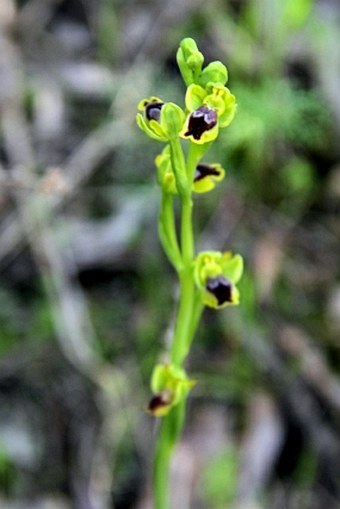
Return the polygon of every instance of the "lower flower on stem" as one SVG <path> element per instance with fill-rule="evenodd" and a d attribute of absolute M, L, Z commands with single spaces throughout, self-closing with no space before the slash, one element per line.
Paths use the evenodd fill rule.
<path fill-rule="evenodd" d="M 162 417 L 168 414 L 172 408 L 185 399 L 192 387 L 196 384 L 196 380 L 190 380 L 183 369 L 171 364 L 157 364 L 154 368 L 151 379 L 151 388 L 154 395 L 151 399 L 147 408 L 147 412 L 157 417 Z"/>

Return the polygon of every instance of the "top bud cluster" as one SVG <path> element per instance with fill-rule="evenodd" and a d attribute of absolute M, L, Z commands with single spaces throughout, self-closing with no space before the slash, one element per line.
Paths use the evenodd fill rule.
<path fill-rule="evenodd" d="M 235 97 L 226 86 L 228 78 L 227 68 L 219 61 L 215 61 L 203 68 L 204 57 L 198 49 L 194 40 L 186 37 L 181 43 L 177 53 L 177 62 L 182 76 L 187 88 L 185 99 L 185 111 L 175 104 L 170 102 L 166 103 L 154 96 L 141 101 L 138 106 L 140 112 L 137 116 L 137 122 L 140 128 L 153 139 L 165 142 L 180 136 L 197 144 L 204 144 L 215 140 L 218 135 L 220 129 L 228 126 L 234 118 L 237 107 Z"/>

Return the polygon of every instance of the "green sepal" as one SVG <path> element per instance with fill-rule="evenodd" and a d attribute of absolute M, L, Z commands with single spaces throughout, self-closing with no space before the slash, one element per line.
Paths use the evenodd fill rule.
<path fill-rule="evenodd" d="M 186 86 L 188 86 L 193 83 L 197 82 L 198 79 L 201 73 L 202 67 L 204 61 L 204 57 L 202 53 L 198 50 L 196 43 L 192 38 L 184 38 L 181 42 L 176 55 L 177 63 Z"/>
<path fill-rule="evenodd" d="M 202 87 L 206 87 L 209 82 L 220 83 L 218 84 L 224 85 L 228 82 L 228 72 L 226 66 L 222 62 L 218 61 L 214 61 L 204 68 L 199 79 L 199 83 Z"/>
<path fill-rule="evenodd" d="M 226 127 L 230 124 L 236 114 L 236 110 L 237 106 L 235 97 L 230 91 L 227 87 L 214 83 L 209 83 L 207 87 L 207 94 L 204 100 L 204 102 L 208 107 L 216 109 L 218 116 L 218 123 L 220 128 Z"/>
<path fill-rule="evenodd" d="M 208 277 L 214 277 L 222 274 L 223 272 L 221 264 L 222 253 L 218 251 L 205 251 L 199 253 L 196 258 L 194 266 L 194 276 L 195 282 L 198 288 L 201 289 L 205 286 L 206 281 Z"/>
<path fill-rule="evenodd" d="M 167 135 L 169 140 L 172 139 L 176 139 L 178 136 L 178 134 L 181 130 L 185 121 L 185 115 L 182 109 L 177 105 L 173 103 L 169 102 L 165 103 L 161 111 L 160 118 L 160 125 L 162 129 Z"/>
<path fill-rule="evenodd" d="M 207 93 L 205 89 L 199 85 L 193 84 L 192 83 L 187 89 L 185 97 L 185 103 L 186 107 L 189 112 L 192 112 L 202 106 L 207 95 Z"/>
<path fill-rule="evenodd" d="M 234 255 L 230 252 L 225 252 L 222 257 L 221 263 L 223 274 L 235 284 L 237 284 L 241 278 L 243 273 L 244 264 L 243 259 L 239 254 Z"/>
<path fill-rule="evenodd" d="M 144 131 L 149 137 L 158 141 L 162 141 L 163 142 L 168 140 L 166 134 L 161 131 L 157 128 L 154 130 L 152 125 L 151 122 L 155 122 L 157 125 L 157 122 L 153 121 L 148 121 L 141 113 L 137 113 L 136 118 L 136 122 L 140 129 Z"/>

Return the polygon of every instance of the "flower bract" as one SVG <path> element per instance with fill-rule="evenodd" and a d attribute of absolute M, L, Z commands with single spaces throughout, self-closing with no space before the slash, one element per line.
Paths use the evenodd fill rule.
<path fill-rule="evenodd" d="M 157 168 L 157 177 L 158 183 L 162 188 L 166 192 L 174 195 L 178 194 L 175 175 L 172 170 L 170 150 L 170 146 L 166 145 L 161 154 L 157 155 L 155 159 L 155 164 Z"/>

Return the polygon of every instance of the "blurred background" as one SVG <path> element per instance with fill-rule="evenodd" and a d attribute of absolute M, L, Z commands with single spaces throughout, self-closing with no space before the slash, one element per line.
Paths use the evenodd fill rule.
<path fill-rule="evenodd" d="M 183 104 L 184 89 L 174 58 L 181 38 L 194 37 L 207 62 L 219 59 L 228 65 L 229 85 L 239 105 L 237 118 L 222 134 L 206 160 L 223 164 L 228 177 L 213 193 L 195 197 L 195 224 L 198 248 L 239 251 L 245 258 L 246 272 L 241 284 L 241 306 L 217 312 L 206 310 L 187 366 L 191 376 L 200 380 L 190 399 L 186 428 L 175 456 L 172 478 L 173 508 L 201 509 L 340 509 L 340 253 L 339 246 L 340 224 L 340 5 L 338 0 L 22 0 L 0 0 L 0 508 L 5 509 L 150 509 L 150 470 L 157 423 L 143 411 L 149 398 L 149 379 L 152 368 L 166 348 L 176 300 L 176 278 L 160 248 L 157 233 L 158 196 L 153 159 L 162 147 L 139 131 L 133 122 L 139 100 L 152 95 Z"/>

